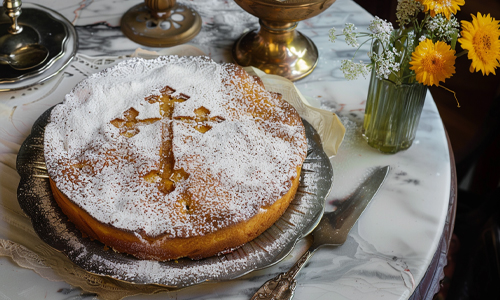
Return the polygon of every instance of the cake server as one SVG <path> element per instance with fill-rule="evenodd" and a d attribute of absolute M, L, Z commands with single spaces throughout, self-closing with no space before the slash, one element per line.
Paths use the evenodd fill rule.
<path fill-rule="evenodd" d="M 376 168 L 362 184 L 334 211 L 325 213 L 317 226 L 309 236 L 314 240 L 309 248 L 292 267 L 289 271 L 280 274 L 264 283 L 250 300 L 289 300 L 293 298 L 296 285 L 295 277 L 305 264 L 312 256 L 316 250 L 325 245 L 336 246 L 340 246 L 346 241 L 348 234 L 366 207 L 376 194 L 385 180 L 390 170 L 389 166 Z"/>

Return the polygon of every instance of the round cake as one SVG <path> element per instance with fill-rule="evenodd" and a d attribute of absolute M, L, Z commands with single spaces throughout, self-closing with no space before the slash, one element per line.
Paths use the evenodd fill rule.
<path fill-rule="evenodd" d="M 55 200 L 68 218 L 84 235 L 97 240 L 116 251 L 131 254 L 141 259 L 168 260 L 184 257 L 198 259 L 233 250 L 256 237 L 272 225 L 285 211 L 293 199 L 298 186 L 301 168 L 307 152 L 307 143 L 301 118 L 292 106 L 282 99 L 280 94 L 268 92 L 259 78 L 251 76 L 240 67 L 233 64 L 219 64 L 205 57 L 185 57 L 169 56 L 151 60 L 135 58 L 125 61 L 81 81 L 51 113 L 50 122 L 45 129 L 44 146 L 45 159 Z"/>

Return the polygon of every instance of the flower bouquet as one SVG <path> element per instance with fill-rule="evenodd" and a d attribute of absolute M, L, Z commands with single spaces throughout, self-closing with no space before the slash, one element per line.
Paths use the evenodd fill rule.
<path fill-rule="evenodd" d="M 370 42 L 369 63 L 354 62 L 354 59 L 341 61 L 341 69 L 347 79 L 352 80 L 362 76 L 371 76 L 370 85 L 367 98 L 363 128 L 363 135 L 370 145 L 385 153 L 393 153 L 409 148 L 413 142 L 423 106 L 428 86 L 438 86 L 453 92 L 441 84 L 455 73 L 455 59 L 466 54 L 471 61 L 470 72 L 480 72 L 484 75 L 495 74 L 495 69 L 500 66 L 500 31 L 499 22 L 490 16 L 479 13 L 471 16 L 471 21 L 462 20 L 460 24 L 455 15 L 461 6 L 465 5 L 465 0 L 397 0 L 396 17 L 399 28 L 395 29 L 391 23 L 377 17 L 371 22 L 367 32 L 358 32 L 354 24 L 346 24 L 341 34 L 336 34 L 336 28 L 330 29 L 330 39 L 333 43 L 339 35 L 343 35 L 347 44 L 359 48 L 361 37 L 366 39 L 363 43 Z M 457 53 L 457 41 L 463 50 Z"/>

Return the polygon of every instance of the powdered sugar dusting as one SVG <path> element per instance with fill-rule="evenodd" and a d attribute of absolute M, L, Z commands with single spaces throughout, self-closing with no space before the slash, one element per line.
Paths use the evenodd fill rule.
<path fill-rule="evenodd" d="M 63 104 L 55 107 L 45 131 L 45 157 L 49 174 L 64 194 L 99 221 L 125 230 L 144 233 L 150 236 L 165 234 L 174 237 L 204 234 L 249 218 L 287 192 L 296 173 L 296 167 L 301 165 L 307 151 L 304 129 L 294 110 L 277 96 L 264 90 L 255 80 L 231 65 L 216 63 L 206 58 L 170 56 L 153 60 L 131 59 L 86 79 L 67 95 Z M 178 182 L 174 191 L 166 194 L 158 189 L 157 183 L 144 180 L 145 176 L 160 169 L 160 153 L 166 128 L 171 128 L 172 140 L 171 150 L 175 160 L 174 170 L 184 170 L 189 176 Z M 144 100 L 153 95 L 159 95 L 166 86 L 175 90 L 172 96 L 188 95 L 187 100 L 175 104 L 172 118 L 161 117 L 159 103 Z M 111 120 L 125 120 L 131 107 L 138 112 L 137 121 L 152 120 L 148 123 L 141 123 L 131 137 L 123 136 Z M 185 199 L 189 199 L 192 213 L 186 213 L 179 208 Z M 208 112 L 207 119 L 198 120 L 195 111 L 202 108 Z M 195 129 L 200 125 L 209 125 L 209 130 L 203 133 Z M 253 95 L 247 93 L 250 84 Z M 253 99 L 260 99 L 257 105 Z"/>

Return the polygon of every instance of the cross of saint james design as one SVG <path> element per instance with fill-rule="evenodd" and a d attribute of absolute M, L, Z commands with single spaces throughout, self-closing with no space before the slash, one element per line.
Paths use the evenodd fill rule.
<path fill-rule="evenodd" d="M 172 140 L 173 136 L 171 122 L 165 122 L 162 126 L 162 143 L 160 153 L 160 166 L 159 170 L 155 170 L 144 176 L 144 179 L 150 182 L 158 183 L 159 190 L 166 194 L 172 192 L 175 188 L 175 184 L 180 181 L 189 177 L 189 174 L 182 169 L 174 169 L 175 160 L 172 150 Z M 121 135 L 130 138 L 138 134 L 141 126 L 152 124 L 162 119 L 159 118 L 138 119 L 139 113 L 135 108 L 130 108 L 123 113 L 124 118 L 118 118 L 111 121 L 111 124 L 118 128 Z M 180 94 L 176 96 L 172 96 L 175 90 L 167 86 L 160 91 L 161 95 L 153 95 L 146 98 L 149 103 L 154 103 L 158 102 L 160 105 L 160 111 L 162 118 L 172 119 L 174 108 L 175 103 L 180 103 L 188 100 L 190 97 L 184 94 Z M 210 117 L 210 111 L 206 108 L 202 106 L 194 110 L 195 117 L 177 117 L 173 118 L 188 123 L 195 123 L 195 129 L 202 133 L 209 131 L 212 127 L 211 124 L 223 122 L 225 118 L 219 117 Z"/>

